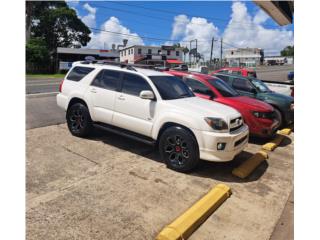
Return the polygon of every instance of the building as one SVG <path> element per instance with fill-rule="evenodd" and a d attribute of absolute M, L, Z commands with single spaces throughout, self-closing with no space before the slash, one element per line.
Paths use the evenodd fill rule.
<path fill-rule="evenodd" d="M 227 64 L 231 67 L 241 66 L 246 67 L 254 67 L 263 63 L 263 50 L 259 48 L 239 48 L 235 49 L 229 49 L 225 50 L 224 57 Z"/>
<path fill-rule="evenodd" d="M 119 51 L 114 48 L 110 50 L 100 49 L 77 48 L 64 48 L 58 47 L 57 50 L 57 59 L 60 72 L 62 70 L 69 70 L 72 65 L 73 62 L 78 61 L 84 60 L 86 56 L 92 56 L 96 58 L 97 59 L 102 60 L 119 61 Z"/>
<path fill-rule="evenodd" d="M 178 65 L 183 63 L 183 48 L 179 47 L 169 46 L 152 46 L 134 45 L 132 46 L 126 47 L 120 50 L 119 49 L 120 57 L 120 62 L 135 64 L 142 64 L 168 66 Z"/>

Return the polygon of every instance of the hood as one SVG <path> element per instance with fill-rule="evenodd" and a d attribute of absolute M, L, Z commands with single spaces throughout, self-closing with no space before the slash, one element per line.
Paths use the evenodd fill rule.
<path fill-rule="evenodd" d="M 238 111 L 233 108 L 217 102 L 196 97 L 190 97 L 188 98 L 184 98 L 166 101 L 166 104 L 171 105 L 172 109 L 176 109 L 180 111 L 184 114 L 186 114 L 203 118 L 206 117 L 211 117 L 222 118 L 228 122 L 232 119 L 242 116 Z"/>
<path fill-rule="evenodd" d="M 259 93 L 260 97 L 263 97 L 263 100 L 268 100 L 268 99 L 277 101 L 281 101 L 286 103 L 289 104 L 294 102 L 294 101 L 293 97 L 278 93 L 274 92 L 268 92 L 264 93 Z"/>
<path fill-rule="evenodd" d="M 264 112 L 266 112 L 273 111 L 273 107 L 267 103 L 261 101 L 256 99 L 245 96 L 238 96 L 236 97 L 231 97 L 225 98 L 226 101 L 234 103 L 235 105 L 240 104 L 244 106 L 253 110 Z"/>

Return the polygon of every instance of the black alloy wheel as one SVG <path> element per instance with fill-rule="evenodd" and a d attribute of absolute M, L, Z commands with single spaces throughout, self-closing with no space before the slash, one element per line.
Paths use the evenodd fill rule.
<path fill-rule="evenodd" d="M 194 168 L 197 164 L 199 160 L 199 153 L 198 146 L 196 140 L 192 134 L 187 130 L 178 126 L 174 126 L 169 128 L 164 131 L 160 138 L 159 146 L 159 150 L 162 158 L 166 163 L 168 168 L 170 168 L 176 171 L 183 172 L 187 172 Z"/>
<path fill-rule="evenodd" d="M 77 103 L 68 108 L 67 115 L 66 115 L 68 127 L 70 132 L 74 135 L 80 137 L 84 137 L 88 135 L 91 131 L 92 127 L 92 122 L 89 111 L 85 105 L 81 103 Z"/>

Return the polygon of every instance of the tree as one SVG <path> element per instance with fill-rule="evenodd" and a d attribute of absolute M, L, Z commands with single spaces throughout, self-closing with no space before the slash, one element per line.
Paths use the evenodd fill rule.
<path fill-rule="evenodd" d="M 189 52 L 189 49 L 186 47 L 184 47 L 182 51 L 183 51 L 184 57 L 184 61 L 185 63 L 185 58 L 186 54 L 190 53 Z"/>
<path fill-rule="evenodd" d="M 32 58 L 28 57 L 27 60 L 37 60 L 33 57 L 37 56 L 42 59 L 45 57 L 37 54 L 31 54 L 32 51 L 36 49 L 42 49 L 45 45 L 50 55 L 50 59 L 54 59 L 57 47 L 69 47 L 86 46 L 91 39 L 89 35 L 91 32 L 89 29 L 78 17 L 75 10 L 69 8 L 65 1 L 28 1 L 26 4 L 26 28 L 27 50 Z M 44 53 L 44 51 L 35 51 L 38 53 Z M 32 39 L 31 45 L 27 45 L 31 42 Z"/>
<path fill-rule="evenodd" d="M 288 46 L 284 48 L 281 52 L 281 56 L 294 56 L 294 46 Z"/>

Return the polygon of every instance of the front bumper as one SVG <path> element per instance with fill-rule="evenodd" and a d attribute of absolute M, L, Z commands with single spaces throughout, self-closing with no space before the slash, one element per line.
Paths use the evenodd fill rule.
<path fill-rule="evenodd" d="M 199 146 L 200 158 L 205 160 L 219 162 L 224 162 L 233 160 L 235 156 L 241 152 L 248 144 L 248 138 L 249 132 L 248 127 L 245 123 L 243 127 L 232 133 L 219 133 L 210 131 L 206 131 L 194 130 Z M 224 150 L 217 150 L 217 143 L 226 143 Z"/>
<path fill-rule="evenodd" d="M 279 127 L 279 121 L 275 119 L 273 120 L 266 119 L 262 119 L 256 118 L 254 122 L 250 125 L 249 126 L 250 135 L 262 137 L 270 137 L 274 135 L 278 129 Z"/>

